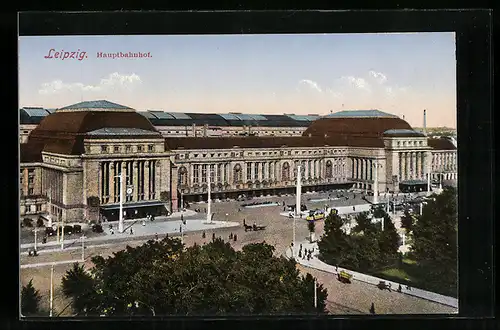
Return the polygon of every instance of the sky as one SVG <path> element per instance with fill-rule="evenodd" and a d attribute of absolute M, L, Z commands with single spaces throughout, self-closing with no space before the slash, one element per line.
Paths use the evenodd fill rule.
<path fill-rule="evenodd" d="M 57 108 L 88 100 L 107 100 L 139 110 L 162 110 L 176 112 L 222 113 L 235 112 L 255 114 L 315 114 L 322 115 L 343 110 L 359 110 L 376 109 L 404 117 L 414 128 L 423 126 L 423 110 L 427 109 L 427 126 L 432 127 L 439 126 L 456 127 L 456 65 L 454 33 L 404 33 L 398 34 L 309 34 L 261 35 L 66 36 L 19 37 L 19 106 L 27 107 Z M 149 54 L 141 58 L 105 58 L 101 55 L 119 52 Z M 56 57 L 56 52 L 67 53 Z"/>

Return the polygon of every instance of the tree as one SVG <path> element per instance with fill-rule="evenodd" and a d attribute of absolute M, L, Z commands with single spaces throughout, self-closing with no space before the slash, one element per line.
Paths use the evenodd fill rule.
<path fill-rule="evenodd" d="M 413 229 L 413 225 L 414 219 L 411 213 L 407 210 L 406 211 L 405 209 L 404 214 L 401 218 L 401 227 L 406 229 L 407 233 L 408 233 Z"/>
<path fill-rule="evenodd" d="M 398 233 L 391 218 L 389 214 L 385 213 L 383 217 L 384 225 L 384 231 L 381 230 L 378 236 L 378 243 L 380 251 L 380 259 L 379 261 L 381 265 L 388 265 L 397 261 L 398 256 L 399 242 L 400 238 Z"/>
<path fill-rule="evenodd" d="M 263 243 L 245 245 L 241 251 L 235 251 L 230 244 L 219 239 L 203 246 L 195 245 L 185 249 L 178 239 L 165 238 L 160 241 L 149 241 L 143 245 L 118 252 L 106 259 L 99 256 L 92 258 L 95 266 L 92 270 L 92 298 L 87 310 L 87 314 L 100 315 L 204 315 L 300 313 L 324 313 L 327 291 L 320 285 L 318 289 L 318 308 L 314 309 L 314 287 L 311 288 L 311 277 L 301 277 L 294 260 L 274 256 L 274 246 Z"/>
<path fill-rule="evenodd" d="M 72 269 L 68 270 L 62 280 L 62 290 L 64 295 L 72 299 L 72 307 L 76 314 L 86 314 L 88 307 L 92 305 L 91 300 L 93 296 L 93 281 L 91 275 L 85 271 L 84 266 L 74 262 Z"/>
<path fill-rule="evenodd" d="M 356 226 L 353 227 L 352 232 L 355 233 L 362 233 L 367 234 L 374 233 L 378 230 L 376 226 L 368 216 L 368 212 L 363 212 L 358 214 L 355 218 L 356 222 Z M 375 213 L 374 216 L 375 218 Z"/>
<path fill-rule="evenodd" d="M 310 242 L 314 241 L 313 240 L 313 235 L 315 231 L 315 221 L 313 220 L 309 221 L 308 222 L 308 228 L 310 235 Z"/>
<path fill-rule="evenodd" d="M 444 288 L 448 292 L 456 294 L 457 284 L 457 196 L 456 189 L 452 187 L 446 187 L 440 195 L 433 195 L 423 209 L 423 213 L 413 227 L 413 237 L 412 252 L 419 266 L 423 269 L 430 287 L 440 290 Z"/>
<path fill-rule="evenodd" d="M 39 311 L 39 304 L 41 297 L 39 291 L 35 289 L 32 283 L 32 278 L 27 285 L 22 287 L 21 294 L 21 314 L 24 316 L 36 315 Z"/>
<path fill-rule="evenodd" d="M 342 263 L 349 252 L 349 236 L 343 231 L 344 222 L 340 216 L 332 213 L 326 218 L 324 226 L 324 234 L 317 244 L 320 252 L 320 259 L 325 262 L 332 265 L 338 265 Z"/>

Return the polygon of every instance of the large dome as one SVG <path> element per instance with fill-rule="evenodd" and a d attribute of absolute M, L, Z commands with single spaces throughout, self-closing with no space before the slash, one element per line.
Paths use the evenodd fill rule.
<path fill-rule="evenodd" d="M 414 132 L 411 126 L 405 121 L 394 115 L 377 110 L 347 110 L 330 114 L 314 121 L 303 134 L 303 136 L 325 136 L 329 137 L 338 136 L 382 137 L 386 131 L 397 130 L 401 132 Z"/>
<path fill-rule="evenodd" d="M 98 101 L 86 101 L 58 109 L 53 113 L 44 117 L 38 126 L 30 133 L 27 144 L 22 148 L 31 154 L 39 154 L 43 151 L 74 155 L 79 155 L 84 153 L 83 139 L 88 138 L 93 138 L 102 136 L 110 138 L 127 137 L 146 137 L 156 136 L 161 137 L 161 135 L 147 118 L 138 113 L 134 109 L 104 100 Z"/>

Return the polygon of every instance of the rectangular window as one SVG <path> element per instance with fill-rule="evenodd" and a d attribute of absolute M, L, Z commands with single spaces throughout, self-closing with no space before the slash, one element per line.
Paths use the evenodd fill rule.
<path fill-rule="evenodd" d="M 210 171 L 209 173 L 210 177 L 210 181 L 212 184 L 215 180 L 215 165 L 213 164 L 211 165 L 210 166 Z"/>
<path fill-rule="evenodd" d="M 114 146 L 114 151 L 115 153 L 119 152 L 119 146 Z"/>
<path fill-rule="evenodd" d="M 108 147 L 104 145 L 101 145 L 101 152 L 103 153 L 107 153 L 108 149 Z"/>
<path fill-rule="evenodd" d="M 30 196 L 34 195 L 34 188 L 29 188 L 29 194 Z"/>
<path fill-rule="evenodd" d="M 31 175 L 28 179 L 28 183 L 31 184 L 35 183 L 34 182 L 34 177 L 32 176 Z"/>
<path fill-rule="evenodd" d="M 130 153 L 131 151 L 131 146 L 129 145 L 127 145 L 125 149 L 127 153 Z"/>
<path fill-rule="evenodd" d="M 197 164 L 196 163 L 193 167 L 193 179 L 194 183 L 199 183 L 199 165 Z"/>
<path fill-rule="evenodd" d="M 223 166 L 222 164 L 218 164 L 217 167 L 217 182 L 221 182 L 222 181 L 221 178 L 222 166 Z"/>
<path fill-rule="evenodd" d="M 154 146 L 152 145 L 148 145 L 148 152 L 153 152 L 154 148 Z"/>
<path fill-rule="evenodd" d="M 207 166 L 206 164 L 202 164 L 202 183 L 206 183 L 207 181 Z"/>
<path fill-rule="evenodd" d="M 251 170 L 251 163 L 247 163 L 247 180 L 251 180 L 252 173 Z"/>
<path fill-rule="evenodd" d="M 255 163 L 254 174 L 254 179 L 257 180 L 259 175 L 259 163 Z"/>
<path fill-rule="evenodd" d="M 143 146 L 142 145 L 138 145 L 137 147 L 137 151 L 140 152 L 144 151 L 143 150 Z"/>

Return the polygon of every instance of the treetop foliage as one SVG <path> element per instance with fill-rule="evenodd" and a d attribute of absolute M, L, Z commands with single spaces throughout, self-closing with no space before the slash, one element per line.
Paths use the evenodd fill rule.
<path fill-rule="evenodd" d="M 160 241 L 149 241 L 143 245 L 118 252 L 107 258 L 93 257 L 94 266 L 91 270 L 92 276 L 85 276 L 85 271 L 74 268 L 68 272 L 63 280 L 63 287 L 72 278 L 72 288 L 80 283 L 92 283 L 82 287 L 83 293 L 76 289 L 66 290 L 65 294 L 73 299 L 73 305 L 77 313 L 91 315 L 199 315 L 317 313 L 324 313 L 327 292 L 322 285 L 318 286 L 318 308 L 314 309 L 314 280 L 311 275 L 301 277 L 294 260 L 274 256 L 274 247 L 265 243 L 248 244 L 240 251 L 235 251 L 230 243 L 217 239 L 208 244 L 185 248 L 178 239 L 166 238 Z"/>

